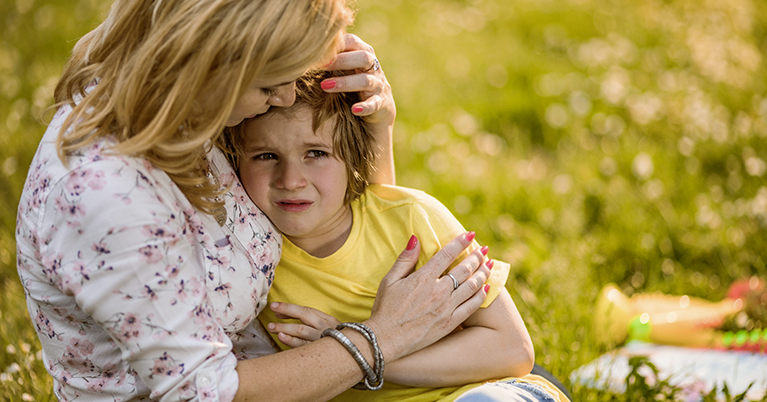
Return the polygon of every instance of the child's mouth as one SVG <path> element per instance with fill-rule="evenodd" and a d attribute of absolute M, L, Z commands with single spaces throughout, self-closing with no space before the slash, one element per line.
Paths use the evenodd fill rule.
<path fill-rule="evenodd" d="M 280 201 L 275 204 L 282 210 L 288 212 L 301 212 L 306 210 L 310 208 L 313 203 L 309 201 Z"/>

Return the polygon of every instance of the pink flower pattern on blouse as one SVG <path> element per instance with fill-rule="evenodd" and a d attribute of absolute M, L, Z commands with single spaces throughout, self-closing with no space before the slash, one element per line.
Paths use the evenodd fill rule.
<path fill-rule="evenodd" d="M 224 197 L 227 219 L 221 228 L 213 217 L 196 211 L 167 175 L 144 159 L 109 153 L 110 140 L 102 140 L 68 157 L 66 166 L 57 157 L 55 140 L 62 123 L 71 109 L 65 106 L 59 110 L 41 142 L 31 166 L 19 205 L 16 229 L 18 272 L 25 289 L 28 308 L 43 347 L 43 358 L 54 381 L 55 393 L 60 400 L 161 400 L 230 401 L 238 387 L 237 361 L 275 352 L 269 338 L 255 318 L 264 307 L 281 247 L 281 236 L 250 200 L 221 152 L 215 149 L 208 154 L 209 163 L 224 185 L 232 184 Z"/>

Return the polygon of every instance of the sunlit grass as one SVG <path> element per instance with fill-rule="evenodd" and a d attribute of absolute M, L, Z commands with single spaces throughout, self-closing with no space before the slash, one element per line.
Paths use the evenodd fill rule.
<path fill-rule="evenodd" d="M 732 280 L 750 275 L 767 276 L 763 254 L 767 220 L 766 149 L 767 125 L 767 41 L 767 7 L 760 1 L 505 0 L 361 1 L 354 31 L 373 45 L 394 89 L 399 111 L 395 139 L 399 184 L 424 189 L 441 199 L 491 250 L 491 257 L 509 261 L 514 268 L 508 286 L 536 344 L 536 360 L 566 382 L 570 372 L 611 348 L 595 344 L 590 316 L 597 292 L 605 283 L 617 282 L 625 293 L 660 291 L 718 299 Z M 29 321 L 15 271 L 13 235 L 16 205 L 28 164 L 44 129 L 36 118 L 51 102 L 52 87 L 75 40 L 98 23 L 109 2 L 86 0 L 76 2 L 20 0 L 0 3 L 0 134 L 0 188 L 4 207 L 0 211 L 0 400 L 52 399 L 51 383 L 37 354 L 39 344 Z M 575 387 L 575 401 L 641 400 L 637 395 L 616 396 L 606 392 Z M 752 327 L 766 327 L 767 323 L 749 322 Z"/>

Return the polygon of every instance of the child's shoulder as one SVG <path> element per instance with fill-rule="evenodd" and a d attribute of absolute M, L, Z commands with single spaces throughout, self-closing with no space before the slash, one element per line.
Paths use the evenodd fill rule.
<path fill-rule="evenodd" d="M 368 186 L 359 201 L 367 207 L 376 207 L 383 209 L 401 206 L 427 206 L 442 205 L 437 199 L 423 191 L 406 187 L 390 185 L 377 184 Z"/>

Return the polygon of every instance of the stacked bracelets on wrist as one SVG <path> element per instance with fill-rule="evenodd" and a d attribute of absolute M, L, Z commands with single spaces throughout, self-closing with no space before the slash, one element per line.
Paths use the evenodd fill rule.
<path fill-rule="evenodd" d="M 321 337 L 330 336 L 334 338 L 346 348 L 358 364 L 365 375 L 365 379 L 361 382 L 353 387 L 354 389 L 375 391 L 381 389 L 384 382 L 383 378 L 384 366 L 383 354 L 377 342 L 376 336 L 370 328 L 363 324 L 351 322 L 338 324 L 335 329 L 331 328 L 327 328 L 322 332 Z M 344 328 L 347 328 L 355 330 L 361 333 L 370 343 L 374 350 L 374 365 L 372 368 L 360 351 L 344 334 L 339 331 Z"/>

